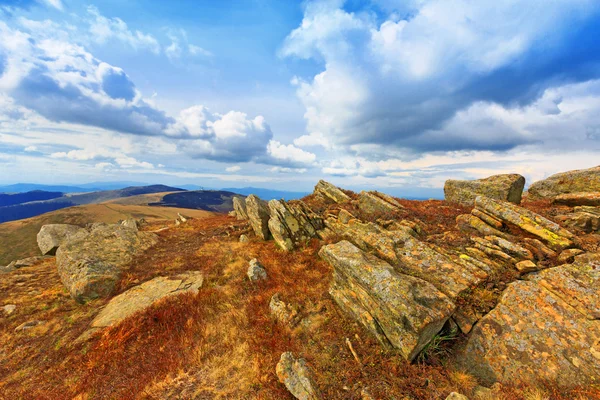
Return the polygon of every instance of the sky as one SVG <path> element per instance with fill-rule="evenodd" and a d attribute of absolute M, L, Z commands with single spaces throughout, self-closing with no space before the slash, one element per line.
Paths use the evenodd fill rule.
<path fill-rule="evenodd" d="M 369 0 L 285 0 L 205 0 L 155 1 L 0 0 L 0 184 L 21 183 L 72 184 L 101 181 L 128 181 L 211 187 L 258 187 L 308 192 L 320 178 L 351 189 L 376 188 L 407 197 L 439 191 L 446 179 L 476 179 L 499 173 L 521 173 L 531 183 L 557 172 L 600 165 L 600 4 L 594 0 Z"/>

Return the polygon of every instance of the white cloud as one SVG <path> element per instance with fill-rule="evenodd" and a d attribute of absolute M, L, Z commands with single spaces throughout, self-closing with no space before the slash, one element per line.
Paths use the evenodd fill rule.
<path fill-rule="evenodd" d="M 311 164 L 315 162 L 316 158 L 315 154 L 305 151 L 293 145 L 285 145 L 272 139 L 268 144 L 267 151 L 270 156 L 276 160 L 293 164 Z"/>
<path fill-rule="evenodd" d="M 38 150 L 36 146 L 28 146 L 24 148 L 24 151 L 27 152 L 37 152 Z"/>
<path fill-rule="evenodd" d="M 225 168 L 226 172 L 228 172 L 232 173 L 237 172 L 241 170 L 241 167 L 236 165 L 236 166 L 227 167 L 226 170 Z"/>
<path fill-rule="evenodd" d="M 330 142 L 322 133 L 318 132 L 313 132 L 308 135 L 303 135 L 295 139 L 293 143 L 299 147 L 315 147 L 320 146 L 326 149 L 330 149 L 332 146 Z"/>
<path fill-rule="evenodd" d="M 61 1 L 62 0 L 41 0 L 45 3 L 50 6 L 55 8 L 60 11 L 63 11 L 64 9 L 63 5 Z"/>

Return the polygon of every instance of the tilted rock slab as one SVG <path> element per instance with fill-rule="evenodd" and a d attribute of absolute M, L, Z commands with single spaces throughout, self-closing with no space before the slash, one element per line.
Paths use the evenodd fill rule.
<path fill-rule="evenodd" d="M 320 250 L 319 255 L 334 267 L 333 280 L 329 292 L 342 310 L 350 315 L 376 336 L 384 346 L 396 348 L 408 360 L 413 360 L 440 330 L 455 310 L 455 305 L 450 299 L 431 284 L 421 279 L 399 273 L 388 263 L 361 250 L 348 241 L 342 241 L 338 243 L 325 246 Z"/>
<path fill-rule="evenodd" d="M 562 222 L 567 226 L 580 229 L 587 233 L 600 232 L 600 207 L 595 207 L 583 206 L 581 207 L 575 207 L 575 212 L 570 214 L 557 216 L 556 219 Z"/>
<path fill-rule="evenodd" d="M 259 198 L 258 196 L 251 194 L 245 200 L 247 216 L 256 235 L 263 240 L 269 240 L 271 236 L 268 225 L 270 215 L 267 203 Z"/>
<path fill-rule="evenodd" d="M 562 194 L 557 196 L 553 199 L 553 203 L 555 204 L 571 206 L 587 206 L 600 207 L 600 192 L 596 192 L 594 193 L 576 193 Z"/>
<path fill-rule="evenodd" d="M 321 194 L 337 203 L 342 203 L 347 202 L 351 200 L 349 196 L 347 195 L 339 188 L 330 183 L 323 180 L 320 180 L 317 184 L 314 189 L 314 194 Z"/>
<path fill-rule="evenodd" d="M 203 276 L 201 272 L 192 271 L 180 274 L 170 277 L 158 277 L 132 288 L 113 298 L 94 319 L 90 325 L 90 329 L 83 334 L 80 340 L 84 339 L 90 336 L 98 330 L 116 325 L 137 312 L 146 309 L 158 301 L 167 297 L 177 295 L 184 293 L 197 293 L 202 286 L 203 282 Z"/>
<path fill-rule="evenodd" d="M 323 398 L 316 384 L 313 371 L 309 367 L 304 359 L 300 358 L 296 359 L 291 352 L 284 352 L 281 356 L 276 368 L 276 373 L 280 382 L 284 384 L 288 390 L 296 399 L 303 400 L 321 400 Z"/>
<path fill-rule="evenodd" d="M 300 201 L 287 202 L 276 200 L 272 200 L 268 203 L 270 211 L 270 217 L 268 223 L 269 229 L 274 239 L 280 247 L 285 250 L 290 251 L 314 237 L 319 237 L 318 232 L 324 228 L 323 219 L 312 211 L 306 204 Z"/>
<path fill-rule="evenodd" d="M 470 214 L 463 214 L 456 217 L 456 222 L 459 229 L 464 232 L 478 232 L 484 235 L 492 235 L 502 237 L 506 239 L 510 238 L 512 236 L 510 234 L 503 232 L 499 230 L 495 227 L 491 226 L 482 219 L 474 215 Z"/>
<path fill-rule="evenodd" d="M 54 255 L 59 246 L 66 242 L 71 237 L 81 232 L 86 232 L 85 229 L 75 225 L 65 224 L 48 224 L 42 226 L 37 236 L 37 242 L 41 252 L 44 255 Z"/>
<path fill-rule="evenodd" d="M 511 202 L 511 203 L 520 204 L 525 182 L 525 178 L 518 174 L 500 174 L 477 180 L 446 180 L 444 187 L 445 201 L 461 204 L 465 206 L 474 206 L 474 202 L 477 196 L 482 195 L 493 199 Z"/>
<path fill-rule="evenodd" d="M 562 194 L 571 193 L 579 193 L 600 192 L 600 166 L 587 169 L 576 170 L 555 174 L 544 180 L 535 182 L 528 188 L 528 195 L 529 199 L 550 199 Z"/>
<path fill-rule="evenodd" d="M 574 244 L 572 240 L 575 236 L 571 233 L 556 223 L 549 220 L 531 211 L 507 202 L 499 201 L 482 196 L 478 196 L 475 201 L 476 207 L 489 214 L 507 223 L 511 223 L 547 242 L 550 247 L 556 250 L 572 247 Z"/>
<path fill-rule="evenodd" d="M 233 206 L 235 213 L 236 218 L 239 220 L 247 220 L 248 216 L 246 206 L 246 202 L 244 198 L 235 196 L 232 200 Z"/>
<path fill-rule="evenodd" d="M 363 191 L 359 193 L 358 208 L 367 213 L 388 213 L 398 211 L 404 208 L 399 202 L 392 197 L 383 193 L 376 191 Z"/>
<path fill-rule="evenodd" d="M 575 263 L 547 269 L 538 273 L 531 274 L 528 281 L 518 281 L 511 284 L 506 289 L 498 306 L 480 320 L 475 327 L 464 351 L 465 363 L 470 372 L 489 384 L 498 381 L 512 383 L 550 381 L 561 387 L 584 386 L 596 383 L 600 372 L 600 299 L 598 295 L 600 286 L 600 254 L 584 254 L 577 257 Z"/>
<path fill-rule="evenodd" d="M 154 245 L 158 240 L 155 234 L 147 232 L 140 232 L 118 225 L 108 225 L 98 224 L 89 232 L 80 233 L 73 237 L 66 243 L 60 246 L 56 254 L 57 269 L 62 282 L 69 291 L 72 297 L 80 303 L 94 298 L 110 296 L 120 278 L 123 266 L 130 262 L 134 256 Z"/>

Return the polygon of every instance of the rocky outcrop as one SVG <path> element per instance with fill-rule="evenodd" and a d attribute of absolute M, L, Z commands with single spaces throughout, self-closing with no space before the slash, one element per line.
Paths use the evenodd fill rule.
<path fill-rule="evenodd" d="M 342 203 L 347 202 L 351 200 L 349 196 L 344 193 L 341 189 L 335 186 L 330 183 L 323 180 L 320 180 L 317 184 L 314 189 L 314 193 L 322 195 L 332 200 L 337 203 Z"/>
<path fill-rule="evenodd" d="M 546 179 L 535 182 L 528 188 L 528 196 L 530 200 L 547 199 L 552 199 L 561 194 L 574 193 L 583 193 L 600 192 L 600 166 L 587 169 L 576 170 L 555 174 Z"/>
<path fill-rule="evenodd" d="M 45 226 L 44 224 L 37 235 L 37 242 L 41 252 L 44 255 L 54 255 L 59 246 L 67 241 L 71 237 L 81 232 L 85 232 L 85 229 L 75 225 L 63 224 L 49 224 Z"/>
<path fill-rule="evenodd" d="M 587 233 L 600 232 L 600 207 L 582 206 L 574 208 L 573 213 L 557 216 L 556 219 L 562 222 L 567 226 L 579 229 Z"/>
<path fill-rule="evenodd" d="M 276 368 L 276 373 L 280 382 L 284 384 L 288 390 L 296 399 L 303 400 L 319 400 L 323 398 L 316 384 L 313 371 L 309 367 L 304 359 L 300 358 L 296 359 L 291 352 L 284 352 L 281 356 Z"/>
<path fill-rule="evenodd" d="M 385 346 L 398 349 L 404 358 L 412 361 L 424 347 L 442 328 L 444 324 L 454 311 L 455 306 L 451 300 L 431 284 L 421 279 L 397 272 L 390 264 L 361 250 L 348 241 L 342 241 L 338 243 L 325 246 L 320 250 L 319 255 L 334 267 L 333 281 L 329 292 L 341 309 L 365 326 Z"/>
<path fill-rule="evenodd" d="M 158 277 L 132 288 L 113 298 L 93 320 L 88 331 L 83 334 L 80 340 L 90 337 L 93 333 L 101 329 L 116 325 L 128 317 L 155 304 L 158 301 L 167 297 L 177 295 L 184 293 L 197 293 L 202 286 L 203 282 L 203 276 L 201 272 L 192 271 L 169 277 Z"/>
<path fill-rule="evenodd" d="M 256 282 L 267 279 L 267 272 L 265 268 L 260 264 L 256 258 L 249 261 L 249 266 L 247 271 L 247 275 L 250 281 Z"/>
<path fill-rule="evenodd" d="M 525 183 L 525 178 L 517 174 L 504 174 L 491 176 L 487 178 L 476 180 L 446 180 L 444 187 L 444 192 L 446 201 L 472 207 L 477 196 L 482 195 L 493 199 L 511 202 L 511 203 L 520 204 L 523 190 Z"/>
<path fill-rule="evenodd" d="M 154 245 L 158 241 L 155 234 L 147 232 L 140 232 L 118 225 L 98 224 L 89 232 L 82 232 L 73 237 L 66 243 L 60 246 L 56 254 L 56 260 L 59 276 L 73 298 L 80 302 L 100 297 L 107 297 L 112 293 L 116 284 L 120 278 L 123 266 L 130 262 L 134 256 Z"/>
<path fill-rule="evenodd" d="M 133 219 L 132 217 L 121 222 L 121 225 L 127 228 L 137 231 L 138 229 L 138 224 L 137 220 Z"/>
<path fill-rule="evenodd" d="M 555 204 L 571 206 L 587 206 L 600 207 L 600 192 L 595 192 L 593 193 L 574 193 L 562 194 L 557 196 L 553 199 L 553 203 Z"/>
<path fill-rule="evenodd" d="M 281 248 L 285 250 L 290 251 L 314 237 L 318 237 L 318 232 L 324 228 L 324 224 L 322 218 L 313 212 L 306 204 L 301 201 L 286 202 L 282 200 L 272 200 L 268 203 L 270 211 L 270 217 L 268 223 L 269 229 L 274 239 Z"/>
<path fill-rule="evenodd" d="M 496 381 L 513 382 L 537 382 L 550 381 L 561 387 L 586 386 L 594 382 L 600 374 L 600 298 L 597 291 L 600 286 L 600 255 L 586 253 L 576 257 L 574 263 L 551 268 L 529 275 L 527 281 L 517 281 L 509 285 L 502 297 L 499 305 L 478 322 L 469 339 L 463 355 L 466 365 L 472 373 L 488 384 Z"/>
<path fill-rule="evenodd" d="M 247 220 L 248 216 L 246 206 L 246 201 L 241 197 L 233 197 L 232 199 L 235 215 L 238 220 Z"/>
<path fill-rule="evenodd" d="M 383 193 L 376 191 L 369 191 L 371 192 L 362 191 L 358 197 L 358 205 L 359 209 L 366 213 L 372 214 L 385 213 L 389 213 L 399 211 L 404 208 L 399 202 L 392 197 Z"/>
<path fill-rule="evenodd" d="M 268 240 L 271 236 L 268 225 L 270 216 L 269 209 L 267 203 L 259 198 L 258 196 L 251 194 L 245 199 L 246 208 L 246 212 L 251 225 L 256 235 L 263 240 Z"/>

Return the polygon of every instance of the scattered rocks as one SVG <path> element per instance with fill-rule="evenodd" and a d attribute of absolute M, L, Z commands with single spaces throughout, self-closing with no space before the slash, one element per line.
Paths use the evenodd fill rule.
<path fill-rule="evenodd" d="M 600 192 L 600 166 L 587 169 L 576 170 L 555 174 L 544 180 L 535 182 L 529 187 L 528 192 L 529 199 L 535 200 L 540 199 L 551 199 L 562 194 L 575 193 L 596 193 Z"/>
<path fill-rule="evenodd" d="M 247 216 L 256 235 L 263 240 L 268 240 L 271 236 L 268 225 L 270 216 L 267 203 L 259 198 L 258 196 L 251 194 L 245 200 Z"/>
<path fill-rule="evenodd" d="M 341 189 L 335 186 L 330 183 L 323 180 L 320 180 L 315 187 L 314 192 L 316 194 L 321 194 L 337 203 L 342 203 L 347 202 L 351 200 L 349 196 L 344 193 Z"/>
<path fill-rule="evenodd" d="M 247 275 L 251 282 L 255 282 L 267 279 L 267 272 L 265 268 L 260 264 L 256 258 L 249 261 L 249 267 L 247 271 Z"/>
<path fill-rule="evenodd" d="M 6 315 L 10 315 L 11 314 L 16 310 L 17 306 L 13 304 L 8 304 L 4 306 L 3 305 L 2 309 Z"/>
<path fill-rule="evenodd" d="M 309 367 L 304 359 L 300 358 L 296 359 L 291 352 L 284 352 L 281 356 L 276 368 L 276 373 L 280 382 L 284 384 L 288 390 L 296 399 L 303 400 L 319 400 L 323 398 L 316 384 L 313 371 Z"/>
<path fill-rule="evenodd" d="M 158 277 L 132 288 L 113 298 L 94 319 L 89 328 L 78 340 L 85 340 L 98 330 L 115 325 L 139 311 L 147 308 L 164 298 L 185 293 L 197 293 L 202 286 L 203 282 L 203 276 L 201 272 L 192 271 L 169 277 Z"/>
<path fill-rule="evenodd" d="M 43 225 L 37 235 L 37 242 L 41 252 L 44 255 L 54 255 L 59 246 L 64 243 L 70 238 L 75 235 L 85 231 L 85 229 L 75 225 L 63 224 L 49 224 L 47 225 Z"/>
<path fill-rule="evenodd" d="M 392 197 L 380 192 L 374 191 L 367 192 L 363 191 L 359 194 L 358 201 L 358 206 L 363 212 L 372 214 L 379 213 L 389 213 L 398 211 L 404 208 L 399 202 Z"/>
<path fill-rule="evenodd" d="M 339 243 L 325 246 L 320 250 L 319 255 L 334 267 L 333 281 L 329 291 L 340 308 L 359 322 L 379 339 L 384 346 L 398 349 L 404 358 L 412 361 L 424 347 L 441 329 L 456 307 L 446 296 L 429 283 L 423 280 L 396 272 L 393 267 L 381 259 L 366 253 L 346 240 Z"/>
<path fill-rule="evenodd" d="M 477 196 L 482 195 L 492 199 L 507 201 L 516 204 L 520 204 L 523 190 L 525 183 L 525 178 L 518 174 L 504 174 L 491 176 L 487 178 L 476 180 L 446 180 L 444 187 L 445 201 L 461 204 L 465 206 L 472 207 Z"/>
<path fill-rule="evenodd" d="M 140 232 L 118 225 L 103 225 L 97 225 L 88 233 L 79 234 L 60 246 L 56 255 L 56 260 L 58 272 L 63 283 L 70 293 L 78 302 L 82 302 L 99 297 L 106 297 L 111 294 L 121 275 L 122 267 L 131 261 L 135 255 L 149 248 L 157 242 L 157 235 L 147 232 Z"/>
<path fill-rule="evenodd" d="M 235 214 L 235 215 L 238 220 L 247 220 L 248 216 L 246 207 L 246 203 L 244 199 L 244 198 L 235 196 L 232 200 Z"/>
<path fill-rule="evenodd" d="M 313 212 L 306 204 L 301 201 L 288 202 L 275 200 L 269 201 L 270 216 L 268 226 L 273 237 L 279 246 L 285 250 L 290 251 L 299 245 L 306 243 L 309 239 L 318 236 L 318 231 L 324 228 L 323 219 Z"/>

